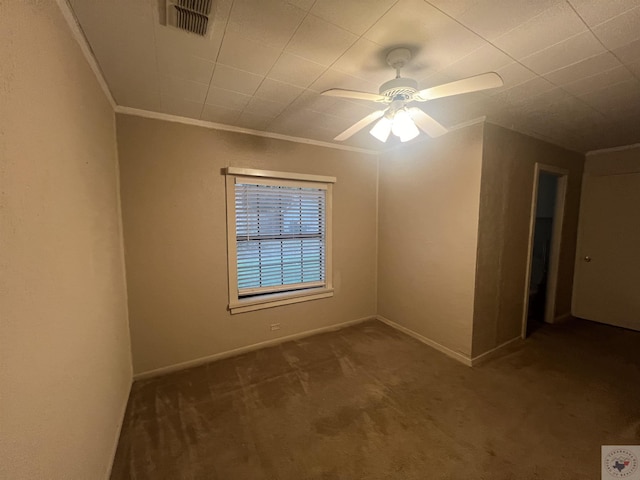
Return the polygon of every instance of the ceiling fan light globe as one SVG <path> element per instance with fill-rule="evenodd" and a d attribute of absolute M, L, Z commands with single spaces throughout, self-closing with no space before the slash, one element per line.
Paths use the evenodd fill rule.
<path fill-rule="evenodd" d="M 387 117 L 382 117 L 374 126 L 370 131 L 370 134 L 383 143 L 386 142 L 391 132 L 392 123 Z"/>
<path fill-rule="evenodd" d="M 419 130 L 406 110 L 399 110 L 395 115 L 392 122 L 391 130 L 395 136 L 399 137 L 402 143 L 408 141 L 419 135 Z"/>
<path fill-rule="evenodd" d="M 419 135 L 419 131 L 416 127 L 415 131 L 411 131 L 402 135 L 399 138 L 402 143 L 409 141 L 415 138 Z"/>

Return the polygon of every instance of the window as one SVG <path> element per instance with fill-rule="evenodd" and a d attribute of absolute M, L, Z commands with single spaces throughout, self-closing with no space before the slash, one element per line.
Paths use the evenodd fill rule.
<path fill-rule="evenodd" d="M 325 298 L 333 295 L 331 279 L 331 192 L 335 178 L 228 167 L 227 172 L 227 206 L 229 273 L 229 307 L 232 313 L 238 313 L 303 301 Z"/>

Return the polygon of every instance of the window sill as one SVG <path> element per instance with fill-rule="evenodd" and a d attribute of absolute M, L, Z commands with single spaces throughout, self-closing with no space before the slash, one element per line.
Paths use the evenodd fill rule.
<path fill-rule="evenodd" d="M 240 299 L 235 302 L 229 304 L 229 309 L 232 314 L 243 313 L 263 309 L 303 302 L 332 297 L 334 292 L 333 288 L 312 288 L 314 289 L 303 290 L 292 292 L 285 292 L 261 295 L 259 297 L 247 299 Z"/>

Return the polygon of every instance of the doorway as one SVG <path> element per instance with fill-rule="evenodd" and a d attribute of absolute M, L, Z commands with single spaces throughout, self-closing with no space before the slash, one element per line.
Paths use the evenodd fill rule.
<path fill-rule="evenodd" d="M 535 167 L 530 220 L 528 261 L 525 285 L 522 335 L 523 339 L 545 323 L 553 323 L 555 319 L 555 308 L 559 259 L 568 171 L 551 166 L 536 163 Z"/>

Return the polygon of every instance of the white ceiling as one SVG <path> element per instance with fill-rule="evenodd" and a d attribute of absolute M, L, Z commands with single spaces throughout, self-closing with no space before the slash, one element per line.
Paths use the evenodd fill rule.
<path fill-rule="evenodd" d="M 504 78 L 504 88 L 435 100 L 420 106 L 446 126 L 454 126 L 486 115 L 489 121 L 543 138 L 573 150 L 586 151 L 640 142 L 640 0 L 214 0 L 214 22 L 206 38 L 161 25 L 165 0 L 69 0 L 118 105 L 323 141 L 327 141 L 379 106 L 371 102 L 324 97 L 318 94 L 328 88 L 346 88 L 377 92 L 379 84 L 395 76 L 383 59 L 391 47 L 408 46 L 415 56 L 403 75 L 417 79 L 421 88 L 494 70 Z M 384 147 L 364 130 L 344 144 L 378 150 Z"/>

